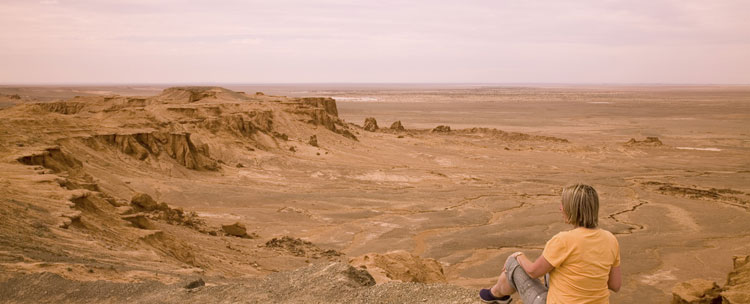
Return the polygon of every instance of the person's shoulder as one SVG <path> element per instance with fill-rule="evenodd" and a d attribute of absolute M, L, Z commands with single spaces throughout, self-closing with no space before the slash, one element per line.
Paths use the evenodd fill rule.
<path fill-rule="evenodd" d="M 605 229 L 599 228 L 599 231 L 605 236 L 609 238 L 615 238 L 614 234 L 609 231 Z"/>
<path fill-rule="evenodd" d="M 570 234 L 571 230 L 563 230 L 565 231 L 561 231 L 554 235 L 553 238 L 561 238 L 568 237 Z"/>
<path fill-rule="evenodd" d="M 603 229 L 600 228 L 599 230 L 603 238 L 615 242 L 617 242 L 617 239 L 614 234 L 607 230 Z"/>
<path fill-rule="evenodd" d="M 567 240 L 574 237 L 573 232 L 573 230 L 564 230 L 566 231 L 561 231 L 554 235 L 550 240 L 555 240 L 560 241 Z"/>

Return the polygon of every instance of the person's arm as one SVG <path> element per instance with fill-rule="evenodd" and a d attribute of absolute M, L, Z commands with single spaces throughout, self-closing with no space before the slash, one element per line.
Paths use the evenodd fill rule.
<path fill-rule="evenodd" d="M 607 283 L 609 289 L 615 292 L 617 292 L 620 290 L 622 281 L 621 280 L 621 271 L 620 266 L 615 266 L 617 267 L 612 267 L 609 274 L 609 278 Z"/>
<path fill-rule="evenodd" d="M 532 263 L 522 252 L 518 252 L 513 254 L 516 258 L 520 265 L 526 272 L 531 278 L 538 278 L 549 272 L 555 268 L 542 256 L 538 258 Z"/>

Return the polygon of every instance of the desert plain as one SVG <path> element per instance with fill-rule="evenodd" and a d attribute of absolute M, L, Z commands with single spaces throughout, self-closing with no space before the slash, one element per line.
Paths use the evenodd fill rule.
<path fill-rule="evenodd" d="M 561 187 L 576 182 L 590 183 L 600 194 L 600 226 L 615 234 L 621 247 L 623 288 L 611 296 L 612 303 L 663 303 L 671 300 L 674 285 L 698 277 L 724 285 L 734 265 L 731 257 L 750 253 L 750 86 L 507 86 L 430 84 L 416 85 L 223 85 L 219 87 L 115 86 L 0 87 L 0 282 L 0 293 L 12 302 L 176 302 L 185 301 L 248 302 L 386 302 L 479 303 L 474 291 L 492 285 L 507 255 L 518 250 L 537 258 L 550 236 L 567 229 L 559 210 Z M 315 280 L 297 282 L 290 273 L 343 264 L 368 254 L 385 254 L 396 250 L 439 263 L 443 276 L 425 286 L 378 282 L 377 290 L 349 292 L 325 279 L 316 298 Z M 194 290 L 181 287 L 199 276 L 207 285 Z M 231 225 L 244 228 L 232 234 Z"/>

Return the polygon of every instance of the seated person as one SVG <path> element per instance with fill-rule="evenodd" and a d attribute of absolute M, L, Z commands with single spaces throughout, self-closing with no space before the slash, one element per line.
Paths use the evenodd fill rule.
<path fill-rule="evenodd" d="M 597 227 L 598 221 L 599 202 L 597 193 L 593 187 L 582 184 L 576 184 L 563 188 L 560 209 L 565 222 L 574 226 L 572 230 L 560 232 L 551 238 L 546 244 L 541 256 L 534 261 L 529 260 L 521 251 L 511 254 L 506 261 L 502 273 L 493 287 L 479 291 L 481 300 L 486 303 L 510 303 L 512 299 L 510 295 L 517 291 L 525 304 L 554 303 L 609 303 L 609 290 L 616 292 L 620 289 L 621 281 L 619 244 L 613 234 Z M 537 279 L 549 273 L 548 288 Z"/>

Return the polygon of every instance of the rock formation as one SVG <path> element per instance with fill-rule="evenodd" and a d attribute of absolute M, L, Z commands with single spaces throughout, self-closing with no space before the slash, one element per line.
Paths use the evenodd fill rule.
<path fill-rule="evenodd" d="M 723 289 L 721 293 L 722 303 L 750 303 L 750 255 L 733 256 L 733 271 L 729 273 L 726 285 L 721 289 Z"/>
<path fill-rule="evenodd" d="M 265 247 L 280 251 L 284 251 L 300 257 L 320 258 L 325 257 L 336 257 L 342 255 L 340 252 L 333 250 L 325 250 L 320 248 L 308 241 L 305 241 L 298 238 L 293 238 L 288 236 L 284 236 L 280 238 L 274 238 L 266 242 Z"/>
<path fill-rule="evenodd" d="M 252 236 L 248 235 L 247 230 L 244 224 L 238 222 L 230 225 L 222 225 L 222 229 L 225 234 L 232 236 L 243 238 L 252 238 L 250 237 Z"/>
<path fill-rule="evenodd" d="M 195 212 L 173 207 L 163 201 L 178 202 L 182 198 L 168 195 L 152 181 L 176 179 L 177 183 L 221 178 L 228 171 L 238 171 L 223 164 L 257 165 L 266 162 L 282 167 L 286 165 L 289 146 L 285 141 L 313 136 L 310 141 L 314 145 L 319 138 L 340 138 L 337 142 L 356 140 L 348 125 L 339 119 L 335 101 L 329 98 L 292 98 L 245 94 L 215 87 L 182 87 L 168 89 L 153 97 L 87 96 L 46 103 L 31 100 L 0 110 L 1 191 L 0 212 L 13 215 L 6 218 L 0 230 L 3 258 L 14 257 L 1 265 L 0 281 L 30 273 L 38 273 L 51 280 L 83 280 L 107 285 L 116 282 L 141 282 L 151 279 L 169 281 L 199 272 L 230 277 L 245 276 L 261 277 L 273 272 L 305 266 L 310 259 L 340 260 L 340 253 L 294 238 L 282 238 L 268 243 L 239 224 L 230 225 L 210 224 Z M 45 285 L 46 299 L 24 300 L 20 302 L 112 302 L 106 299 L 99 301 L 86 297 L 73 300 L 50 285 Z M 209 205 L 215 194 L 200 193 Z M 7 289 L 0 288 L 0 298 L 7 299 Z M 164 302 L 162 297 L 142 302 Z M 87 290 L 76 289 L 72 293 L 85 294 Z M 160 194 L 158 200 L 145 192 Z"/>
<path fill-rule="evenodd" d="M 447 133 L 451 131 L 451 130 L 450 126 L 444 125 L 439 125 L 431 130 L 433 131 L 431 132 L 442 133 Z"/>
<path fill-rule="evenodd" d="M 192 103 L 201 101 L 212 100 L 229 97 L 236 98 L 242 96 L 241 94 L 219 87 L 201 87 L 197 86 L 195 87 L 173 87 L 164 90 L 160 97 L 174 102 L 185 103 Z"/>
<path fill-rule="evenodd" d="M 131 199 L 131 205 L 136 208 L 140 211 L 152 211 L 157 210 L 159 205 L 150 195 L 142 193 L 136 193 Z"/>
<path fill-rule="evenodd" d="M 379 284 L 391 281 L 429 283 L 445 282 L 445 277 L 441 264 L 434 259 L 424 258 L 419 257 L 402 250 L 397 251 L 393 251 L 383 254 L 368 254 L 351 259 L 349 262 L 353 266 L 367 270 Z"/>
<path fill-rule="evenodd" d="M 726 284 L 721 288 L 714 282 L 703 279 L 695 279 L 679 283 L 672 289 L 673 297 L 672 304 L 727 304 L 750 303 L 750 256 L 746 255 L 733 257 L 733 265 L 734 269 L 728 275 Z"/>
<path fill-rule="evenodd" d="M 150 221 L 161 221 L 168 224 L 185 226 L 203 233 L 208 232 L 205 226 L 205 222 L 194 212 L 186 212 L 180 208 L 173 208 L 163 202 L 156 202 L 150 195 L 142 193 L 136 193 L 131 199 L 131 209 L 124 212 L 122 218 L 123 219 L 130 222 L 135 227 L 143 229 L 154 229 L 154 224 Z"/>
<path fill-rule="evenodd" d="M 145 160 L 150 157 L 158 158 L 163 153 L 171 158 L 181 165 L 189 169 L 198 170 L 208 170 L 213 171 L 218 170 L 218 165 L 209 155 L 206 148 L 200 149 L 196 147 L 191 138 L 189 133 L 171 133 L 151 132 L 152 133 L 117 134 L 97 135 L 84 139 L 84 142 L 93 147 L 97 148 L 102 144 L 111 146 L 121 152 L 132 156 L 140 160 Z"/>
<path fill-rule="evenodd" d="M 395 121 L 395 122 L 391 124 L 390 129 L 392 130 L 401 131 L 405 131 L 405 129 L 402 124 L 401 121 Z"/>
<path fill-rule="evenodd" d="M 714 282 L 702 279 L 695 279 L 677 284 L 672 290 L 673 294 L 672 304 L 710 304 L 721 303 L 720 297 L 719 295 L 720 289 L 716 283 Z"/>
<path fill-rule="evenodd" d="M 632 138 L 627 142 L 625 144 L 626 146 L 635 147 L 656 147 L 663 146 L 663 144 L 659 139 L 658 137 L 646 137 L 646 139 L 642 141 L 638 141 L 634 138 Z"/>
<path fill-rule="evenodd" d="M 377 130 L 378 130 L 378 125 L 376 119 L 372 117 L 369 117 L 365 119 L 365 120 L 363 128 L 367 131 L 374 132 Z"/>
<path fill-rule="evenodd" d="M 510 142 L 529 141 L 545 142 L 564 143 L 570 143 L 567 139 L 557 137 L 549 136 L 532 135 L 518 132 L 508 132 L 493 128 L 482 128 L 474 127 L 474 128 L 454 130 L 452 133 L 470 135 L 478 135 L 490 137 L 494 139 Z M 448 129 L 450 131 L 449 126 Z"/>
<path fill-rule="evenodd" d="M 77 114 L 84 108 L 85 104 L 81 102 L 73 102 L 67 101 L 69 102 L 56 102 L 44 103 L 38 104 L 39 108 L 45 111 L 67 115 Z"/>
<path fill-rule="evenodd" d="M 335 100 L 331 98 L 315 97 L 308 97 L 304 98 L 297 99 L 304 104 L 309 105 L 315 108 L 322 108 L 328 114 L 334 117 L 338 117 L 338 112 Z"/>
<path fill-rule="evenodd" d="M 19 157 L 17 161 L 23 164 L 41 166 L 50 169 L 55 173 L 77 169 L 81 167 L 83 163 L 63 152 L 60 147 L 52 147 L 42 150 L 44 151 L 33 152 L 26 156 Z"/>

